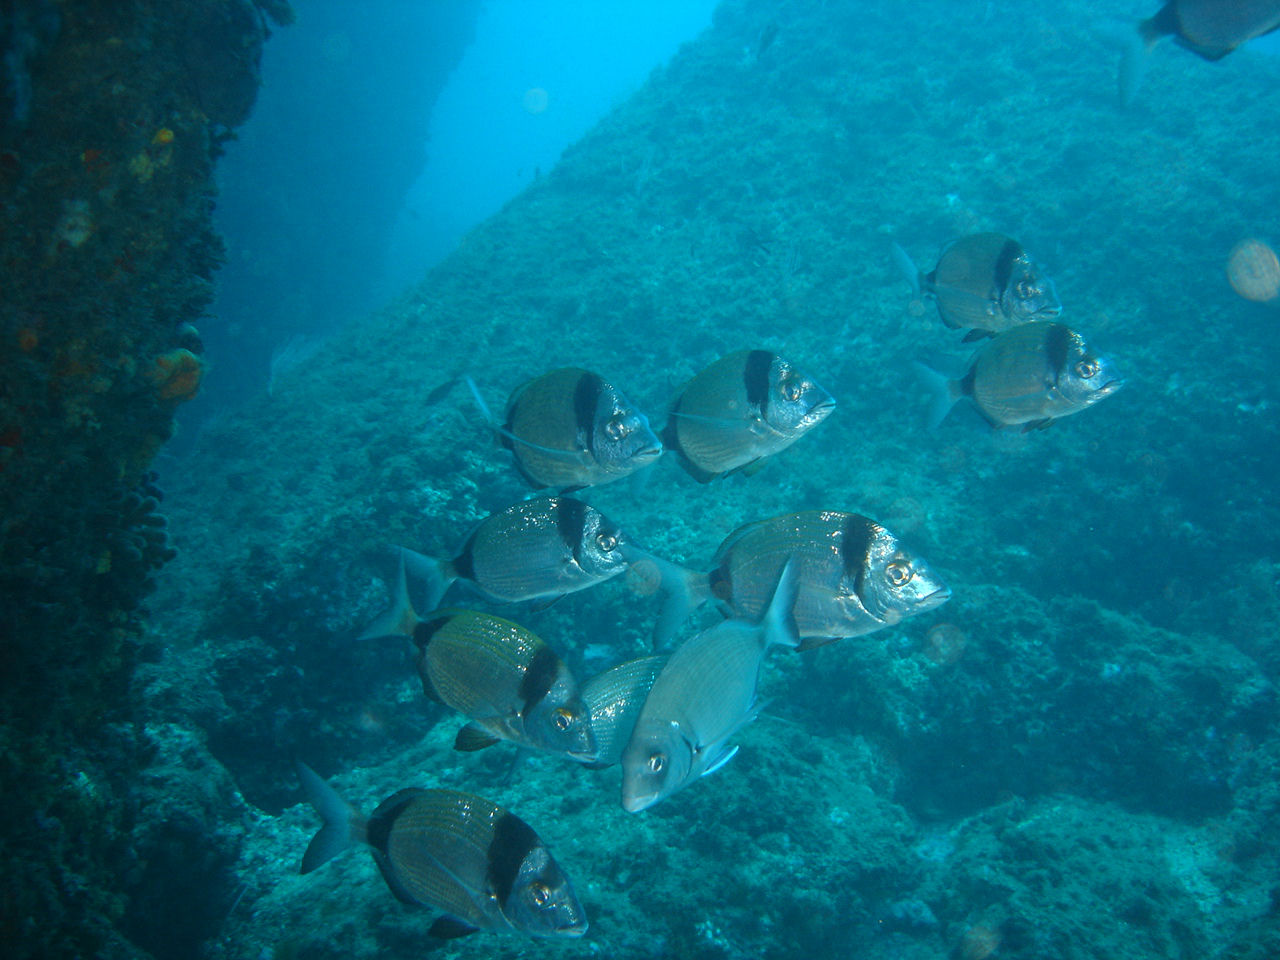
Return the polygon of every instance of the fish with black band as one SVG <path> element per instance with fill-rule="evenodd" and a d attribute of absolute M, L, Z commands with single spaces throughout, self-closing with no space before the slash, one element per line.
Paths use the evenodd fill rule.
<path fill-rule="evenodd" d="M 517 469 L 535 489 L 554 488 L 563 493 L 617 480 L 653 463 L 664 449 L 648 420 L 620 391 L 597 374 L 580 368 L 556 369 L 524 383 L 510 395 L 503 423 L 496 422 L 471 378 L 465 379 L 481 412 L 498 435 L 503 446 L 512 452 Z"/>
<path fill-rule="evenodd" d="M 622 806 L 630 812 L 641 812 L 695 781 L 723 767 L 738 751 L 730 742 L 735 734 L 758 714 L 757 687 L 765 655 L 772 646 L 796 646 L 799 641 L 792 616 L 797 587 L 796 564 L 784 561 L 763 611 L 751 621 L 729 618 L 685 641 L 665 662 L 638 713 L 631 736 L 622 752 Z"/>
<path fill-rule="evenodd" d="M 587 763 L 597 759 L 588 712 L 579 695 L 577 682 L 563 661 L 533 632 L 510 620 L 477 611 L 462 609 L 438 610 L 421 619 L 414 610 L 408 595 L 402 558 L 393 606 L 365 636 L 403 635 L 412 639 L 415 649 L 415 665 L 427 696 L 467 716 L 470 721 L 456 734 L 455 749 L 469 751 L 482 749 L 502 740 Z"/>
<path fill-rule="evenodd" d="M 1245 42 L 1280 29 L 1280 0 L 1168 0 L 1156 14 L 1138 23 L 1136 33 L 1126 47 L 1119 76 L 1121 98 L 1126 104 L 1132 102 L 1141 83 L 1148 53 L 1162 38 L 1171 37 L 1181 46 L 1210 61 L 1220 60 Z"/>
<path fill-rule="evenodd" d="M 686 383 L 674 400 L 663 433 L 664 443 L 678 454 L 682 466 L 697 480 L 705 483 L 735 471 L 754 472 L 769 457 L 781 452 L 826 418 L 836 406 L 833 397 L 813 379 L 780 356 L 765 350 L 742 350 L 716 360 Z"/>
<path fill-rule="evenodd" d="M 968 398 L 993 428 L 1021 427 L 1024 431 L 1049 425 L 1055 420 L 1079 412 L 1118 391 L 1124 382 L 1112 360 L 1091 350 L 1081 334 L 1059 323 L 1035 322 L 1016 327 L 995 337 L 977 351 L 964 375 L 953 380 L 923 364 L 915 365 L 922 383 L 931 395 L 930 425 L 937 427 L 957 401 Z"/>
<path fill-rule="evenodd" d="M 368 819 L 364 818 L 304 763 L 296 765 L 307 799 L 325 822 L 304 853 L 300 872 L 308 874 L 357 842 L 369 844 L 388 888 L 404 903 L 435 908 L 443 913 L 427 931 L 434 937 L 449 939 L 472 934 L 480 930 L 514 931 L 535 937 L 574 938 L 584 936 L 589 924 L 571 883 L 534 830 L 520 818 L 484 798 L 454 790 L 413 788 L 400 790 L 382 802 Z"/>
<path fill-rule="evenodd" d="M 710 599 L 725 616 L 749 620 L 761 615 L 784 565 L 790 560 L 796 568 L 797 594 L 792 613 L 803 651 L 840 639 L 866 635 L 936 608 L 948 600 L 952 592 L 924 559 L 907 548 L 886 527 L 861 514 L 825 510 L 791 513 L 745 524 L 731 533 L 719 547 L 709 574 L 685 570 L 681 576 L 668 572 L 671 583 L 657 640 L 664 643 L 698 606 Z"/>
<path fill-rule="evenodd" d="M 470 533 L 458 555 L 452 560 L 437 559 L 408 550 L 400 551 L 412 581 L 425 583 L 425 596 L 419 609 L 428 611 L 437 608 L 450 585 L 459 580 L 468 582 L 491 600 L 509 602 L 543 598 L 555 598 L 593 586 L 624 573 L 631 559 L 643 555 L 616 524 L 584 502 L 570 497 L 544 497 L 521 501 L 482 520 Z M 404 633 L 393 628 L 396 616 L 394 607 L 366 632 L 365 636 Z"/>
<path fill-rule="evenodd" d="M 1000 233 L 986 232 L 966 236 L 952 241 L 943 248 L 935 268 L 927 274 L 920 271 L 898 244 L 893 245 L 894 257 L 905 278 L 911 283 L 914 298 L 929 296 L 934 299 L 941 319 L 950 329 L 967 329 L 966 342 L 990 336 L 1030 321 L 1055 319 L 1062 311 L 1052 280 L 1045 276 L 1018 241 Z"/>

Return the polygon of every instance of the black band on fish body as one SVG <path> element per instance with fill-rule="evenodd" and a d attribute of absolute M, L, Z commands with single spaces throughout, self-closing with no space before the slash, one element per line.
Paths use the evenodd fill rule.
<path fill-rule="evenodd" d="M 424 651 L 436 634 L 457 615 L 451 614 L 446 616 L 441 616 L 419 622 L 414 629 L 412 637 L 414 643 L 419 649 Z"/>
<path fill-rule="evenodd" d="M 977 364 L 975 363 L 969 369 L 965 376 L 959 382 L 959 387 L 961 396 L 973 397 L 976 377 Z"/>
<path fill-rule="evenodd" d="M 468 540 L 459 555 L 452 562 L 454 573 L 458 578 L 475 582 L 475 572 L 473 551 L 476 533 Z"/>
<path fill-rule="evenodd" d="M 424 789 L 415 787 L 400 790 L 388 797 L 378 806 L 370 817 L 367 824 L 367 842 L 377 851 L 386 856 L 389 835 L 396 821 L 410 803 L 425 793 Z"/>
<path fill-rule="evenodd" d="M 866 517 L 854 514 L 849 516 L 842 527 L 841 547 L 846 576 L 852 576 L 855 592 L 861 601 L 863 594 L 867 566 L 866 561 L 875 537 L 875 524 Z"/>
<path fill-rule="evenodd" d="M 723 562 L 709 573 L 707 581 L 712 598 L 727 607 L 731 608 L 733 603 L 733 587 L 731 569 L 731 555 L 725 558 Z"/>
<path fill-rule="evenodd" d="M 603 382 L 599 376 L 591 373 L 584 373 L 575 384 L 573 400 L 578 442 L 583 450 L 593 453 L 596 448 L 594 434 L 595 430 L 596 414 L 603 389 Z"/>
<path fill-rule="evenodd" d="M 1002 247 L 997 257 L 995 265 L 995 286 L 998 299 L 1002 300 L 1009 284 L 1014 264 L 1024 252 L 1016 240 L 1008 239 Z"/>
<path fill-rule="evenodd" d="M 580 562 L 582 539 L 586 524 L 587 506 L 581 501 L 571 498 L 559 498 L 555 501 L 557 529 L 564 544 L 568 547 L 575 562 Z"/>
<path fill-rule="evenodd" d="M 775 355 L 769 351 L 753 350 L 748 353 L 744 371 L 744 382 L 749 406 L 757 408 L 762 416 L 765 414 L 769 397 L 770 375 Z"/>
<path fill-rule="evenodd" d="M 493 891 L 501 907 L 505 908 L 514 888 L 522 864 L 530 852 L 541 846 L 541 841 L 531 827 L 518 817 L 505 812 L 494 825 L 494 833 L 487 851 L 487 877 L 489 889 Z"/>
<path fill-rule="evenodd" d="M 530 713 L 547 695 L 559 674 L 560 660 L 547 646 L 541 646 L 535 652 L 523 675 L 519 689 L 519 695 L 524 704 L 520 715 L 527 717 Z"/>
<path fill-rule="evenodd" d="M 1050 328 L 1046 333 L 1045 347 L 1048 366 L 1050 373 L 1051 383 L 1056 384 L 1064 371 L 1073 335 L 1072 331 L 1065 324 L 1050 324 Z"/>

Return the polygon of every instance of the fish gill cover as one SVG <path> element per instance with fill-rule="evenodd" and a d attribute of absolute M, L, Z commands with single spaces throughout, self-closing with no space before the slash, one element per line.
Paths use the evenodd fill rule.
<path fill-rule="evenodd" d="M 298 802 L 288 756 L 308 757 L 361 807 L 412 783 L 480 792 L 532 824 L 576 886 L 592 926 L 587 938 L 555 947 L 560 956 L 803 957 L 1267 957 L 1280 941 L 1274 898 L 1280 588 L 1277 542 L 1276 310 L 1233 293 L 1223 265 L 1242 238 L 1279 236 L 1280 64 L 1242 51 L 1214 66 L 1167 46 L 1156 51 L 1134 103 L 1118 107 L 1110 5 L 934 2 L 833 4 L 812 0 L 726 0 L 711 28 L 396 304 L 334 341 L 248 409 L 205 431 L 199 452 L 167 481 L 177 560 L 167 568 L 154 629 L 169 654 L 152 675 L 153 713 L 191 736 L 190 761 L 229 774 L 245 802 L 216 801 L 219 829 L 242 840 L 233 902 L 206 956 L 418 956 L 434 916 L 396 903 L 366 857 L 349 857 L 302 879 L 293 874 L 316 820 Z M 619 482 L 592 492 L 591 502 L 654 554 L 705 571 L 720 541 L 743 522 L 793 511 L 837 508 L 873 517 L 928 557 L 953 591 L 948 605 L 879 632 L 803 653 L 772 652 L 763 679 L 764 715 L 736 736 L 742 750 L 723 770 L 636 816 L 618 806 L 618 774 L 535 756 L 515 768 L 505 745 L 463 756 L 449 749 L 461 719 L 423 698 L 402 646 L 352 641 L 383 604 L 397 544 L 451 558 L 475 523 L 525 496 L 528 489 L 462 392 L 428 394 L 462 370 L 499 390 L 570 364 L 600 373 L 657 420 L 671 393 L 718 357 L 739 349 L 771 349 L 809 370 L 840 403 L 824 423 L 755 474 L 698 485 L 664 457 L 640 490 Z M 1126 391 L 1045 431 L 998 430 L 958 414 L 931 432 L 910 364 L 925 355 L 969 356 L 932 310 L 917 310 L 893 264 L 890 242 L 922 252 L 980 230 L 1015 236 L 1055 280 L 1064 322 L 1133 371 Z M 603 642 L 622 660 L 646 653 L 659 602 L 618 578 L 545 607 L 515 610 L 584 679 Z M 439 948 L 457 956 L 527 956 L 546 947 L 482 934 Z"/>

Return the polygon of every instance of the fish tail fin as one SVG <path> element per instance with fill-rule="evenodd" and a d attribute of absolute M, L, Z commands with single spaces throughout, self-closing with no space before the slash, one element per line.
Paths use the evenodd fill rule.
<path fill-rule="evenodd" d="M 897 242 L 891 242 L 891 252 L 895 264 L 904 278 L 911 286 L 913 299 L 919 299 L 922 294 L 921 274 L 915 263 L 903 248 Z"/>
<path fill-rule="evenodd" d="M 457 577 L 453 563 L 437 559 L 406 548 L 400 548 L 401 557 L 409 581 L 421 584 L 421 592 L 415 594 L 419 601 L 418 609 L 426 613 L 438 609 L 445 593 Z M 406 588 L 406 601 L 409 594 Z"/>
<path fill-rule="evenodd" d="M 780 574 L 771 599 L 761 619 L 760 626 L 765 646 L 783 646 L 795 648 L 801 644 L 793 611 L 798 592 L 798 578 L 796 560 L 792 557 L 787 560 Z"/>
<path fill-rule="evenodd" d="M 365 822 L 358 812 L 304 762 L 295 759 L 296 769 L 307 800 L 324 821 L 323 825 L 311 840 L 303 857 L 299 872 L 306 874 L 316 869 L 350 847 L 365 840 Z"/>
<path fill-rule="evenodd" d="M 665 649 L 691 614 L 711 597 L 710 586 L 706 575 L 641 551 L 637 551 L 636 561 L 651 563 L 660 576 L 658 588 L 663 594 L 663 599 L 653 636 L 653 649 Z"/>
<path fill-rule="evenodd" d="M 930 429 L 936 429 L 946 417 L 961 395 L 955 381 L 922 362 L 914 361 L 913 368 L 919 382 L 930 397 L 930 403 L 927 422 Z"/>
<path fill-rule="evenodd" d="M 1167 3 L 1156 15 L 1137 23 L 1135 29 L 1129 32 L 1123 47 L 1118 77 L 1120 101 L 1123 106 L 1131 106 L 1145 76 L 1149 55 L 1153 47 L 1165 37 L 1178 33 L 1178 24 L 1172 3 Z"/>
<path fill-rule="evenodd" d="M 410 599 L 407 584 L 405 555 L 410 552 L 402 548 L 398 548 L 397 572 L 393 588 L 392 601 L 389 607 L 361 633 L 359 640 L 367 640 L 389 637 L 412 636 L 419 620 Z"/>

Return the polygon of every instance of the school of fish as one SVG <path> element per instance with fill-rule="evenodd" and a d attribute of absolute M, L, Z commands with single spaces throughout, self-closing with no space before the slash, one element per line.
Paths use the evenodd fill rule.
<path fill-rule="evenodd" d="M 699 484 L 755 473 L 835 413 L 837 401 L 805 369 L 769 350 L 746 348 L 716 359 L 676 391 L 659 429 L 613 384 L 595 372 L 571 366 L 539 374 L 512 390 L 501 419 L 491 414 L 477 382 L 464 378 L 482 419 L 536 494 L 485 518 L 470 531 L 453 558 L 435 558 L 398 547 L 392 604 L 363 634 L 408 638 L 425 696 L 464 717 L 454 748 L 471 752 L 504 741 L 591 768 L 621 766 L 620 805 L 638 814 L 722 768 L 738 754 L 737 736 L 760 712 L 759 679 L 771 656 L 796 656 L 821 645 L 874 633 L 940 607 L 952 593 L 932 566 L 873 518 L 833 508 L 762 517 L 729 531 L 706 569 L 688 569 L 649 552 L 633 535 L 573 493 L 636 475 L 669 451 Z M 366 818 L 303 763 L 297 771 L 307 798 L 324 822 L 302 859 L 305 874 L 358 842 L 369 846 L 390 890 L 398 899 L 439 913 L 429 932 L 440 939 L 503 929 L 537 937 L 581 937 L 589 924 L 572 884 L 532 827 L 496 803 L 454 790 L 410 788 L 389 796 Z M 1080 332 L 1058 321 L 1064 310 L 1053 283 L 1018 241 L 985 231 L 946 242 L 933 269 L 924 273 L 896 243 L 891 253 L 916 299 L 933 298 L 942 323 L 975 347 L 951 375 L 917 363 L 935 428 L 958 401 L 967 400 L 994 430 L 1042 428 L 1116 393 L 1124 383 L 1115 361 L 1093 350 Z M 515 621 L 464 606 L 440 606 L 455 582 L 481 603 L 548 602 L 640 568 L 663 595 L 651 655 L 614 664 L 581 684 L 552 646 Z M 1166 35 L 1206 59 L 1219 59 L 1247 40 L 1280 28 L 1280 0 L 1227 4 L 1204 0 L 1171 0 L 1139 27 L 1121 70 L 1122 98 L 1132 101 L 1147 51 Z M 694 612 L 707 604 L 723 619 L 679 640 Z"/>

